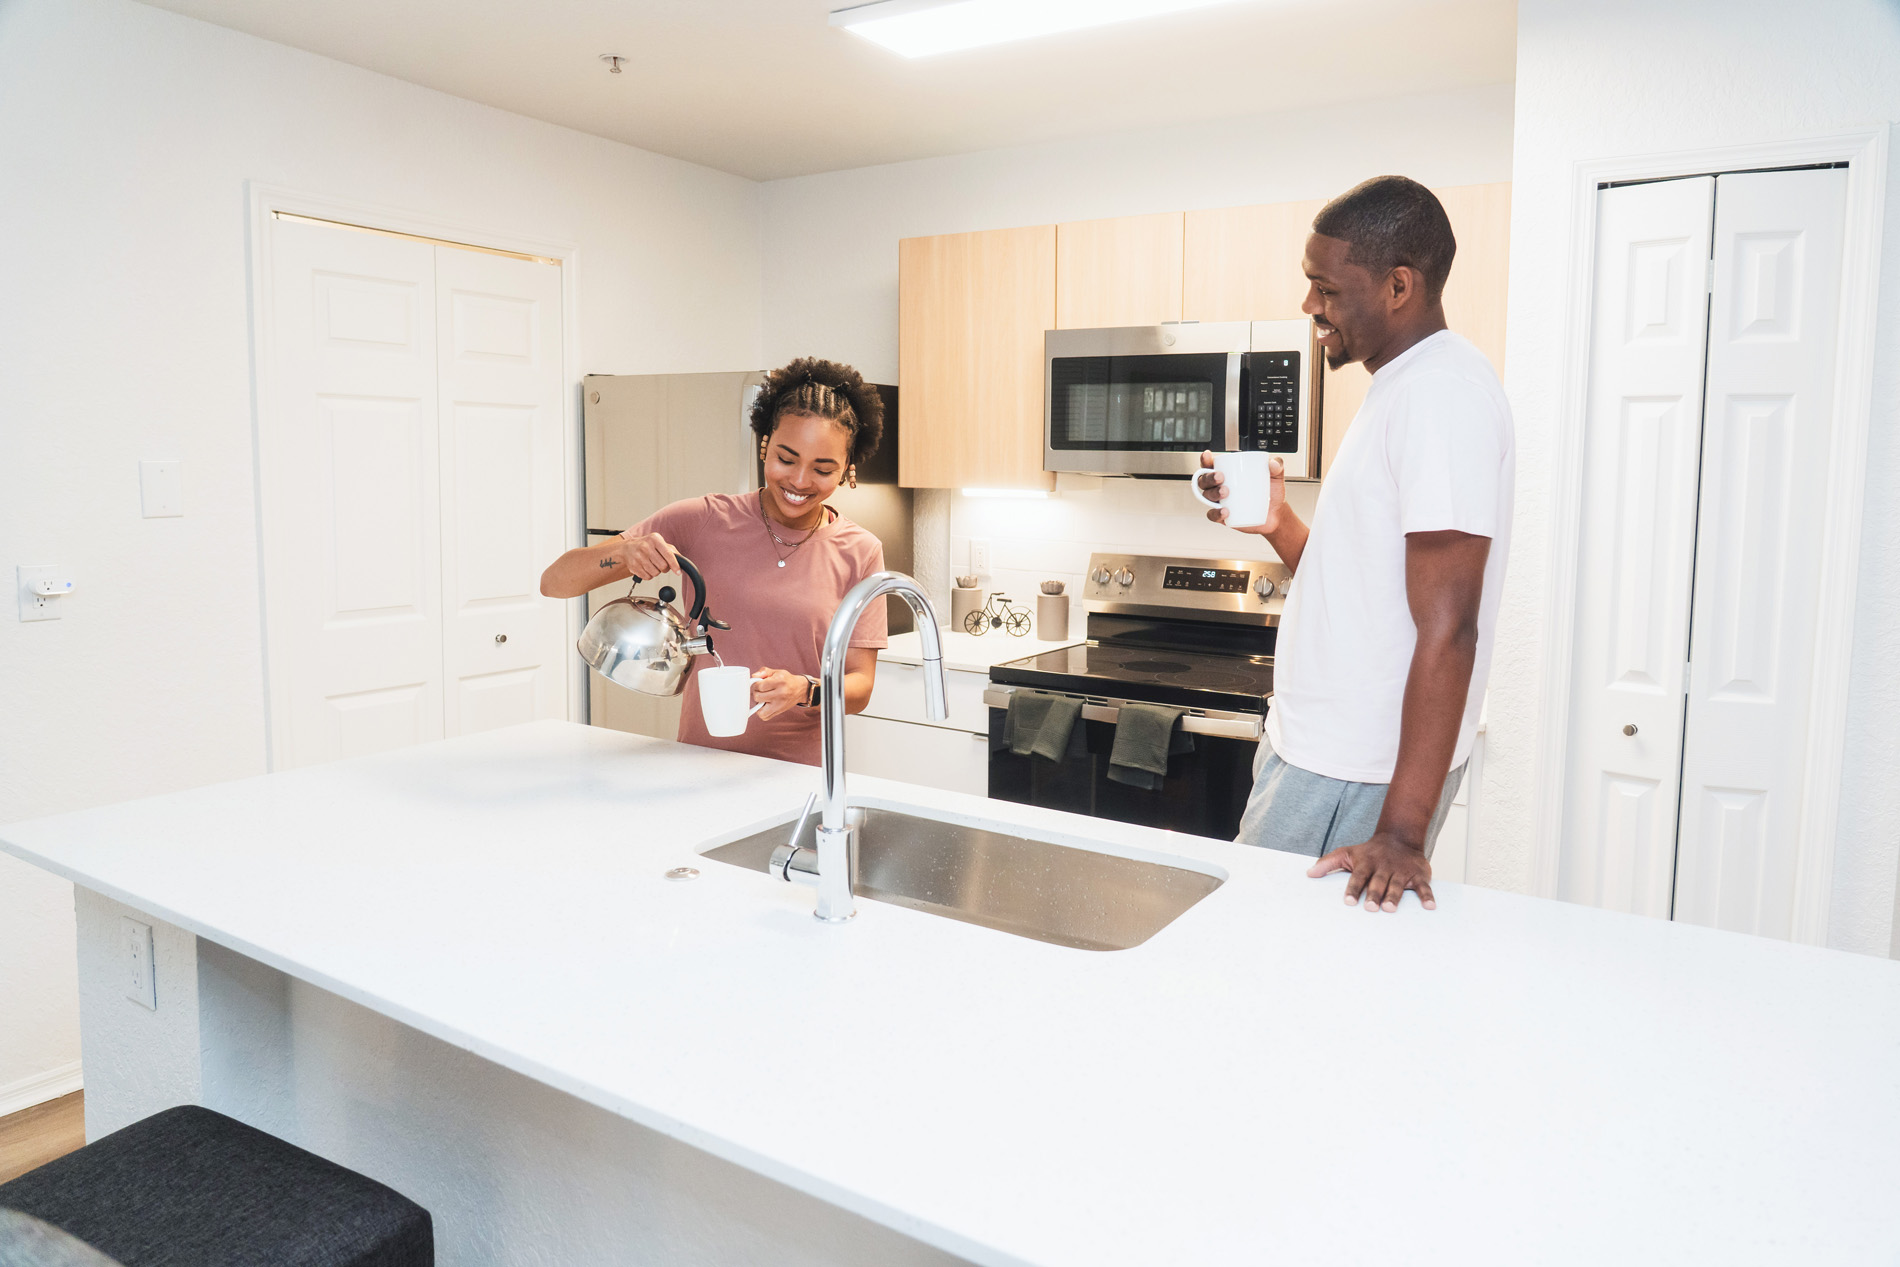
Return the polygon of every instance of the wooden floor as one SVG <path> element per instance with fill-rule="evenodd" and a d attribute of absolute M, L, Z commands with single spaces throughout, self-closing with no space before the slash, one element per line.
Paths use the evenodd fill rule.
<path fill-rule="evenodd" d="M 0 1119 L 0 1184 L 81 1147 L 85 1143 L 84 1130 L 83 1095 L 81 1090 Z"/>

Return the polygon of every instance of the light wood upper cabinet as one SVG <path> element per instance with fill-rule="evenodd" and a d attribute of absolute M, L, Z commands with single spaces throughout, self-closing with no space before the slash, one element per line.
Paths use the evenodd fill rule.
<path fill-rule="evenodd" d="M 1056 328 L 1066 329 L 1159 324 L 1182 319 L 1184 213 L 1169 213 L 1060 224 L 1057 228 Z"/>
<path fill-rule="evenodd" d="M 1056 317 L 1056 227 L 1044 226 L 908 239 L 899 242 L 899 364 L 904 416 L 900 432 L 899 483 L 908 487 L 986 487 L 1051 488 L 1054 479 L 1042 470 L 1043 336 Z"/>
<path fill-rule="evenodd" d="M 1301 267 L 1304 244 L 1314 216 L 1324 204 L 1322 200 L 1188 212 L 1185 218 L 1183 319 L 1202 321 L 1298 319 L 1308 285 Z"/>
<path fill-rule="evenodd" d="M 1188 212 L 1184 240 L 1184 318 L 1190 320 L 1264 320 L 1299 317 L 1308 286 L 1300 264 L 1311 225 L 1324 200 Z M 1448 324 L 1486 353 L 1501 376 L 1504 370 L 1504 338 L 1508 283 L 1510 183 L 1434 189 L 1451 223 L 1459 247 L 1444 295 Z M 1321 473 L 1323 478 L 1370 385 L 1370 377 L 1360 364 L 1324 372 Z"/>
<path fill-rule="evenodd" d="M 1511 205 L 1510 182 L 1435 189 L 1450 219 L 1458 247 L 1443 296 L 1448 324 L 1486 354 L 1501 378 L 1504 372 Z"/>

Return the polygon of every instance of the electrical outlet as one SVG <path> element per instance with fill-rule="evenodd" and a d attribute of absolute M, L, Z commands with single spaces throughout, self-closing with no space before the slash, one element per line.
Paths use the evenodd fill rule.
<path fill-rule="evenodd" d="M 61 594 L 71 591 L 70 583 L 61 579 L 63 568 L 58 565 L 19 565 L 18 570 L 18 609 L 20 622 L 56 620 L 60 618 Z"/>
<path fill-rule="evenodd" d="M 152 930 L 150 925 L 122 916 L 122 931 L 125 955 L 124 961 L 126 997 L 150 1009 L 156 1010 L 156 996 Z"/>
<path fill-rule="evenodd" d="M 986 577 L 991 571 L 991 543 L 989 539 L 972 539 L 969 543 L 969 566 L 972 571 Z"/>

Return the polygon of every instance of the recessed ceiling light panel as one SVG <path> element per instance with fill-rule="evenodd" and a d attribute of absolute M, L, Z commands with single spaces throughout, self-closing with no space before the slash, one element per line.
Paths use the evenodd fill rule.
<path fill-rule="evenodd" d="M 913 58 L 1227 3 L 1236 0 L 878 0 L 830 13 L 830 24 L 845 28 L 907 57 Z"/>

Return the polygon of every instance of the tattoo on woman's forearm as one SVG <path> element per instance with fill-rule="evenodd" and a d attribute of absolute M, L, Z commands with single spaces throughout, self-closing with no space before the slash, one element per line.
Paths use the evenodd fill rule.
<path fill-rule="evenodd" d="M 602 569 L 609 569 L 618 566 L 618 559 L 607 558 L 599 561 L 599 567 Z"/>

